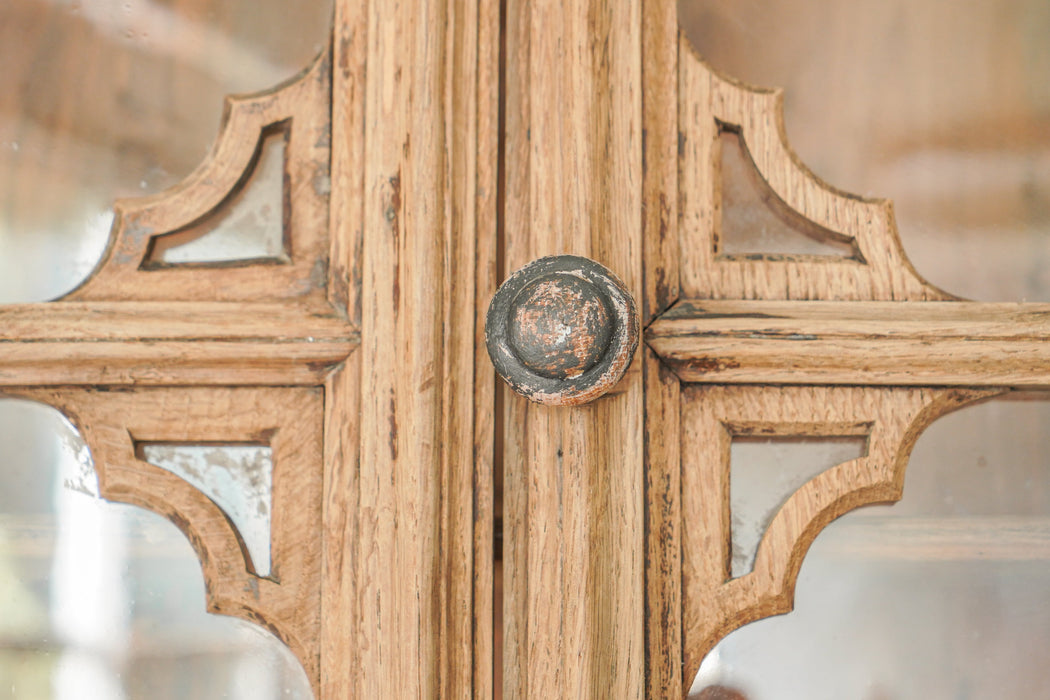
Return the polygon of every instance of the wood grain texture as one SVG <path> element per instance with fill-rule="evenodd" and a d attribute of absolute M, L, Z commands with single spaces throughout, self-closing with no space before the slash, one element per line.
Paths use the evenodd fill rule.
<path fill-rule="evenodd" d="M 353 582 L 334 580 L 325 605 L 335 616 L 324 634 L 332 676 L 325 679 L 326 697 L 486 697 L 491 668 L 483 628 L 492 622 L 475 616 L 474 596 L 491 597 L 491 562 L 475 567 L 475 553 L 491 559 L 490 512 L 476 512 L 475 480 L 491 480 L 491 461 L 475 461 L 475 449 L 485 449 L 486 432 L 476 422 L 475 379 L 478 368 L 477 297 L 491 291 L 495 232 L 478 228 L 494 221 L 495 140 L 479 128 L 494 126 L 496 67 L 478 63 L 494 59 L 489 37 L 481 56 L 481 31 L 490 32 L 498 15 L 492 2 L 423 0 L 401 3 L 339 3 L 336 15 L 336 134 L 335 171 L 341 187 L 362 187 L 360 193 L 341 193 L 335 210 L 344 267 L 360 277 L 360 293 L 348 292 L 349 315 L 360 315 L 363 342 L 353 361 L 361 367 L 359 389 L 342 389 L 343 400 L 360 400 L 357 406 L 331 405 L 330 426 L 359 415 L 357 458 L 348 433 L 335 453 L 357 467 L 331 469 L 329 494 L 331 571 L 347 572 L 344 549 L 352 556 Z M 358 226 L 352 217 L 360 210 L 360 263 L 352 260 Z M 362 157 L 363 180 L 356 180 L 353 159 Z M 351 103 L 350 93 L 362 96 L 364 107 Z"/>
<path fill-rule="evenodd" d="M 321 527 L 323 396 L 320 388 L 160 388 L 129 391 L 63 387 L 5 389 L 3 394 L 42 402 L 61 410 L 81 432 L 92 454 L 102 497 L 142 507 L 168 518 L 187 536 L 201 562 L 209 611 L 239 617 L 264 627 L 289 646 L 303 665 L 316 693 L 319 687 L 319 632 L 321 609 L 321 545 L 317 535 Z M 137 457 L 136 444 L 145 442 L 196 443 L 268 443 L 272 450 L 273 470 L 271 537 L 271 575 L 261 578 L 250 571 L 246 550 L 235 526 L 218 506 L 185 480 Z"/>
<path fill-rule="evenodd" d="M 258 301 L 294 298 L 318 308 L 326 301 L 328 274 L 328 216 L 330 132 L 330 54 L 326 51 L 306 71 L 282 86 L 254 95 L 227 98 L 220 135 L 207 159 L 179 185 L 152 196 L 118 201 L 108 249 L 91 277 L 64 298 L 68 300 Z M 154 238 L 178 232 L 222 208 L 238 190 L 253 165 L 262 136 L 270 127 L 287 123 L 284 171 L 284 235 L 290 259 L 287 263 L 240 265 L 219 264 L 144 268 Z"/>
<path fill-rule="evenodd" d="M 683 389 L 682 433 L 682 579 L 684 678 L 693 679 L 704 656 L 721 637 L 748 622 L 791 610 L 794 585 L 802 559 L 816 535 L 832 520 L 861 505 L 893 502 L 900 498 L 908 455 L 922 430 L 938 417 L 961 406 L 994 395 L 993 391 L 918 388 L 718 386 L 691 385 Z M 733 437 L 760 435 L 855 435 L 862 430 L 869 434 L 866 456 L 835 466 L 810 480 L 789 497 L 771 521 L 759 545 L 753 571 L 742 577 L 730 578 L 729 447 Z M 714 494 L 721 494 L 721 508 L 711 506 Z"/>
<path fill-rule="evenodd" d="M 1050 304 L 988 304 L 968 302 L 783 302 L 683 301 L 647 328 L 646 341 L 683 381 L 713 383 L 834 384 L 949 386 L 997 386 L 1021 388 L 1047 388 L 1050 382 Z"/>
<path fill-rule="evenodd" d="M 644 694 L 643 485 L 643 410 L 639 359 L 615 392 L 582 407 L 545 407 L 508 393 L 504 418 L 505 529 L 504 540 L 504 698 L 640 697 Z M 565 253 L 591 258 L 615 272 L 637 300 L 642 288 L 642 180 L 641 3 L 621 0 L 511 0 L 506 3 L 505 152 L 505 275 L 540 257 Z"/>
<path fill-rule="evenodd" d="M 643 348 L 645 359 L 644 373 L 645 389 L 645 473 L 646 621 L 646 696 L 652 698 L 678 698 L 683 696 L 689 680 L 682 677 L 682 575 L 681 566 L 682 528 L 681 457 L 682 441 L 680 436 L 681 390 L 679 380 L 649 348 Z"/>
<path fill-rule="evenodd" d="M 953 298 L 919 278 L 901 249 L 890 201 L 863 198 L 839 191 L 819 179 L 802 164 L 787 143 L 782 116 L 782 92 L 748 87 L 716 73 L 697 55 L 683 35 L 679 41 L 679 233 L 681 252 L 681 295 L 691 298 L 738 299 L 929 300 Z M 721 161 L 719 132 L 724 129 L 737 131 L 759 175 L 787 207 L 824 229 L 853 242 L 858 252 L 857 259 L 816 256 L 725 255 L 721 249 Z"/>
<path fill-rule="evenodd" d="M 332 367 L 340 363 L 358 342 L 357 334 L 346 321 L 332 314 L 315 314 L 290 304 L 217 302 L 62 302 L 0 307 L 0 385 L 37 385 L 88 384 L 120 385 L 207 384 L 318 384 Z"/>
<path fill-rule="evenodd" d="M 642 0 L 642 40 L 643 206 L 644 289 L 640 300 L 643 328 L 673 303 L 679 296 L 678 176 L 679 127 L 678 122 L 678 14 L 674 3 L 661 0 Z"/>

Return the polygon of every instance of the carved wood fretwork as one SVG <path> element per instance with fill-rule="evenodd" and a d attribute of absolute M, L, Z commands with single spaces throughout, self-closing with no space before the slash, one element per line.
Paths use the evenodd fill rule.
<path fill-rule="evenodd" d="M 752 620 L 790 610 L 795 577 L 808 546 L 827 523 L 856 506 L 899 499 L 908 452 L 924 426 L 951 409 L 1007 391 L 1050 387 L 1050 306 L 962 302 L 924 281 L 902 253 L 890 203 L 839 193 L 801 165 L 784 140 L 778 92 L 749 88 L 711 71 L 679 35 L 675 3 L 664 0 L 337 0 L 331 46 L 295 80 L 261 95 L 231 99 L 213 154 L 182 185 L 153 197 L 119 204 L 111 243 L 95 275 L 63 300 L 0 309 L 0 385 L 4 394 L 45 402 L 70 415 L 92 448 L 103 496 L 153 509 L 180 525 L 201 558 L 211 609 L 258 622 L 289 644 L 305 667 L 318 698 L 493 697 L 500 668 L 504 697 L 682 697 L 704 654 L 726 633 Z M 497 388 L 484 345 L 484 315 L 500 277 L 541 256 L 584 255 L 615 272 L 638 304 L 643 342 L 623 378 L 606 396 L 584 406 L 539 406 Z M 732 580 L 727 569 L 728 449 L 732 434 L 858 435 L 863 427 L 868 453 L 809 480 L 777 512 L 759 548 L 754 572 Z M 236 530 L 215 504 L 185 481 L 136 457 L 137 442 L 259 441 L 265 434 L 274 452 L 273 575 L 256 576 Z M 284 256 L 225 264 L 157 265 L 147 261 L 156 238 L 187 230 L 228 205 L 253 165 L 262 135 L 284 133 Z M 763 185 L 787 208 L 854 252 L 846 256 L 729 254 L 722 242 L 720 146 L 725 131 L 734 132 Z M 504 600 L 494 600 L 494 471 L 504 469 Z M 498 603 L 505 623 L 492 629 Z"/>
<path fill-rule="evenodd" d="M 1050 387 L 1050 306 L 1043 304 L 982 304 L 959 300 L 923 281 L 905 257 L 898 238 L 891 203 L 845 194 L 820 181 L 800 163 L 785 141 L 779 92 L 748 87 L 715 73 L 680 36 L 677 43 L 677 218 L 651 222 L 646 267 L 659 277 L 657 309 L 646 328 L 647 608 L 648 696 L 683 697 L 705 654 L 724 636 L 745 623 L 791 610 L 798 569 L 812 540 L 832 520 L 859 506 L 899 500 L 908 455 L 921 430 L 952 409 L 1008 391 Z M 764 533 L 752 572 L 734 579 L 729 569 L 729 448 L 732 435 L 819 436 L 853 435 L 850 425 L 868 438 L 868 454 L 815 476 L 784 502 Z M 738 135 L 756 173 L 781 206 L 815 224 L 812 230 L 852 244 L 854 256 L 726 254 L 722 247 L 720 134 L 727 129 Z M 665 112 L 651 112 L 648 128 L 669 132 Z M 670 63 L 668 55 L 649 58 L 653 67 Z M 665 157 L 662 174 L 646 176 L 671 182 Z"/>

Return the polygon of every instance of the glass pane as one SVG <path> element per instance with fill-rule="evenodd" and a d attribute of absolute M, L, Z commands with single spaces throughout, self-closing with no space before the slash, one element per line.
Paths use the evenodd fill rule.
<path fill-rule="evenodd" d="M 0 3 L 0 143 L 0 301 L 38 301 L 60 296 L 83 280 L 101 256 L 112 221 L 112 203 L 117 198 L 154 193 L 176 184 L 201 162 L 217 135 L 225 94 L 264 90 L 299 72 L 327 43 L 332 0 L 198 0 L 186 4 L 155 0 L 5 0 Z"/>
<path fill-rule="evenodd" d="M 272 451 L 268 446 L 248 445 L 143 444 L 139 446 L 141 458 L 178 476 L 194 486 L 220 507 L 237 529 L 248 552 L 254 573 L 263 577 L 270 576 L 271 570 Z"/>
<path fill-rule="evenodd" d="M 893 199 L 904 246 L 919 272 L 941 287 L 966 297 L 991 301 L 1050 300 L 1050 41 L 1050 4 L 1043 0 L 975 0 L 962 6 L 953 0 L 824 0 L 820 2 L 741 2 L 737 0 L 679 0 L 682 27 L 696 48 L 718 70 L 755 85 L 784 88 L 786 135 L 804 163 L 833 186 L 867 196 Z"/>
<path fill-rule="evenodd" d="M 199 263 L 226 263 L 234 261 L 288 261 L 284 237 L 284 174 L 286 131 L 279 130 L 264 137 L 260 143 L 255 162 L 245 181 L 220 208 L 200 221 L 177 232 L 153 239 L 146 265 L 152 267 Z"/>
<path fill-rule="evenodd" d="M 206 614 L 203 579 L 196 556 L 185 537 L 169 521 L 141 509 L 100 501 L 88 451 L 75 431 L 57 411 L 37 404 L 8 399 L 0 401 L 0 689 L 11 689 L 10 697 L 63 700 L 171 700 L 228 698 L 250 700 L 312 697 L 307 677 L 291 652 L 270 634 L 244 621 Z"/>
<path fill-rule="evenodd" d="M 852 437 L 782 438 L 754 438 L 734 437 L 731 442 L 730 461 L 731 571 L 733 577 L 743 576 L 753 569 L 758 546 L 770 523 L 785 501 L 810 479 L 838 464 L 865 456 L 867 443 L 866 438 Z"/>
<path fill-rule="evenodd" d="M 715 685 L 734 690 L 750 700 L 834 698 L 891 699 L 1020 698 L 1050 697 L 1050 678 L 1043 652 L 1050 647 L 1050 428 L 1050 402 L 996 401 L 948 415 L 932 425 L 918 441 L 908 468 L 903 501 L 891 507 L 876 506 L 851 513 L 830 525 L 817 539 L 803 563 L 796 589 L 796 610 L 791 614 L 750 624 L 726 637 L 705 659 L 692 692 Z"/>
<path fill-rule="evenodd" d="M 720 242 L 722 254 L 817 255 L 860 258 L 851 239 L 826 229 L 806 219 L 789 207 L 769 186 L 758 171 L 741 137 L 733 131 L 723 129 L 720 134 L 721 152 L 721 193 L 722 197 Z"/>

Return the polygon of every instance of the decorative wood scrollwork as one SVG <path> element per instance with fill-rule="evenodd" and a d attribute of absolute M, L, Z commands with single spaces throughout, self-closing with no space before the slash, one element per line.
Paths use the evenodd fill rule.
<path fill-rule="evenodd" d="M 157 195 L 118 202 L 109 246 L 92 276 L 64 298 L 69 301 L 125 300 L 176 301 L 257 301 L 296 299 L 306 303 L 324 300 L 327 281 L 330 136 L 330 56 L 326 51 L 303 73 L 284 84 L 259 94 L 227 97 L 218 140 L 203 163 L 179 185 Z M 191 226 L 226 206 L 252 172 L 264 136 L 274 129 L 285 131 L 285 145 L 283 221 L 287 261 L 276 264 L 217 263 L 212 265 L 166 266 L 153 264 L 149 258 L 153 241 Z"/>
<path fill-rule="evenodd" d="M 649 132 L 665 135 L 654 147 L 661 168 L 647 175 L 655 196 L 664 203 L 674 182 L 676 202 L 647 221 L 648 318 L 645 332 L 647 637 L 649 696 L 682 697 L 705 655 L 724 635 L 748 622 L 791 610 L 798 569 L 812 540 L 832 520 L 859 506 L 899 500 L 908 456 L 919 433 L 936 418 L 960 406 L 1014 389 L 1050 387 L 1050 309 L 1047 305 L 981 304 L 962 301 L 922 280 L 906 259 L 898 239 L 891 203 L 843 193 L 822 182 L 799 162 L 785 140 L 779 91 L 750 88 L 715 73 L 680 35 L 676 57 L 655 48 L 648 54 L 649 67 L 676 65 L 677 83 L 649 98 L 655 106 L 675 95 L 678 133 L 677 178 L 668 174 L 667 116 L 654 108 L 647 115 Z M 868 454 L 823 472 L 803 485 L 781 505 L 761 540 L 753 571 L 737 578 L 731 576 L 729 453 L 731 437 L 758 434 L 781 437 L 868 435 Z M 720 133 L 728 129 L 739 136 L 758 174 L 784 206 L 817 225 L 812 230 L 851 244 L 854 255 L 725 254 L 721 244 Z M 676 209 L 677 237 L 668 236 Z M 653 24 L 653 31 L 668 33 L 668 26 Z"/>
<path fill-rule="evenodd" d="M 701 60 L 684 36 L 679 38 L 679 94 L 680 234 L 684 243 L 680 265 L 682 294 L 688 298 L 707 299 L 941 300 L 954 298 L 921 279 L 907 260 L 899 241 L 891 202 L 843 193 L 822 181 L 801 163 L 788 145 L 783 124 L 781 91 L 751 88 L 720 75 Z M 739 255 L 721 255 L 720 130 L 737 132 L 760 175 L 786 206 L 838 237 L 853 241 L 858 257 Z"/>
<path fill-rule="evenodd" d="M 120 202 L 107 251 L 92 277 L 62 300 L 0 309 L 0 384 L 5 394 L 38 401 L 61 410 L 80 430 L 92 452 L 102 497 L 142 507 L 168 518 L 188 537 L 202 565 L 209 610 L 258 623 L 288 645 L 301 662 L 317 696 L 321 696 L 324 442 L 326 381 L 358 344 L 357 332 L 347 319 L 345 280 L 330 279 L 330 248 L 347 249 L 329 234 L 330 56 L 327 51 L 303 74 L 272 91 L 228 100 L 220 137 L 206 161 L 180 185 L 154 196 Z M 154 242 L 224 210 L 251 174 L 262 139 L 277 129 L 284 137 L 282 225 L 285 253 L 279 259 L 184 265 L 158 265 L 149 258 Z M 223 509 L 187 481 L 144 460 L 136 448 L 145 443 L 266 443 L 272 451 L 273 471 L 269 574 L 257 574 L 238 530 Z M 344 421 L 331 434 L 347 429 Z"/>

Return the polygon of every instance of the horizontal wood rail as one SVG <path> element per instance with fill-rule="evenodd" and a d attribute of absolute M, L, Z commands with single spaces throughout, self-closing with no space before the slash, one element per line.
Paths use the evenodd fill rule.
<path fill-rule="evenodd" d="M 357 330 L 334 314 L 312 313 L 298 305 L 277 303 L 205 302 L 60 302 L 0 307 L 0 386 L 51 385 L 172 385 L 177 384 L 318 385 L 331 368 L 344 360 L 360 341 Z"/>
<path fill-rule="evenodd" d="M 683 300 L 654 321 L 645 332 L 645 341 L 682 381 L 709 383 L 952 386 L 972 386 L 1050 389 L 1050 304 L 951 302 L 919 302 L 727 301 Z"/>

